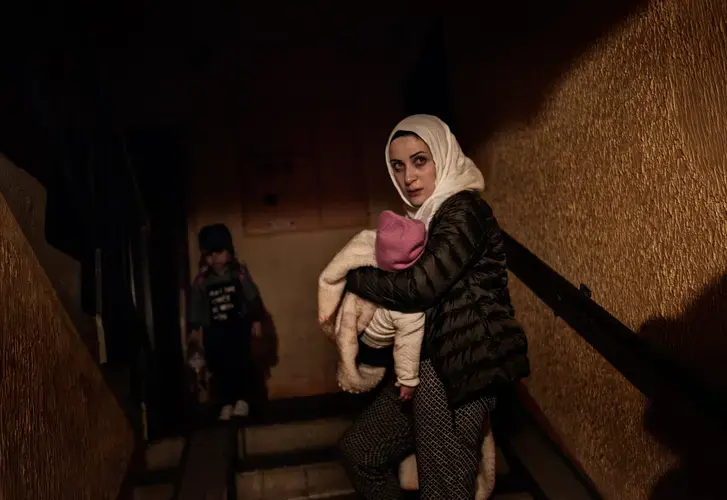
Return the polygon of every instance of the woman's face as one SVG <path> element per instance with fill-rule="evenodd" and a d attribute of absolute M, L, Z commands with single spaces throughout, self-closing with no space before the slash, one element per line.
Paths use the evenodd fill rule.
<path fill-rule="evenodd" d="M 418 137 L 413 135 L 408 135 L 397 138 L 391 142 L 389 153 L 391 165 L 397 184 L 411 205 L 418 208 L 433 194 L 436 182 L 436 175 L 435 164 L 430 150 L 426 143 Z"/>

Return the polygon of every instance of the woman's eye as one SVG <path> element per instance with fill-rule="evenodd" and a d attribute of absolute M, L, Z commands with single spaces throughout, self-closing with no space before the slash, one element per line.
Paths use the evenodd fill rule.
<path fill-rule="evenodd" d="M 398 163 L 392 163 L 392 167 L 395 171 L 399 171 L 401 170 L 403 166 L 402 164 L 397 162 Z"/>
<path fill-rule="evenodd" d="M 420 166 L 424 165 L 426 163 L 427 159 L 425 157 L 417 156 L 414 161 L 415 165 Z"/>

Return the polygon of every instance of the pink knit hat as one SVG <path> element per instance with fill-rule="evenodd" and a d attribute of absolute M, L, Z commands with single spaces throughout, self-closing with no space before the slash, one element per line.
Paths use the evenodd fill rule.
<path fill-rule="evenodd" d="M 408 268 L 420 257 L 424 250 L 426 242 L 426 226 L 422 221 L 411 219 L 387 210 L 381 212 L 378 222 L 376 243 L 375 247 L 377 264 L 382 269 L 388 271 L 395 271 Z"/>

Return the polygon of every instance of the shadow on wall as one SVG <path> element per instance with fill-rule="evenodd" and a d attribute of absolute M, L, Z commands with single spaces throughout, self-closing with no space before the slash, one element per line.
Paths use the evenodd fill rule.
<path fill-rule="evenodd" d="M 268 397 L 267 382 L 271 375 L 271 371 L 278 363 L 278 343 L 279 337 L 272 316 L 268 310 L 263 306 L 265 312 L 262 324 L 262 335 L 260 339 L 254 339 L 253 348 L 253 358 L 256 365 L 255 375 L 257 379 L 253 385 L 255 393 L 252 400 L 259 405 L 267 403 Z"/>
<path fill-rule="evenodd" d="M 527 123 L 537 117 L 547 100 L 549 94 L 562 75 L 570 70 L 576 60 L 584 55 L 602 38 L 615 30 L 629 17 L 644 9 L 650 0 L 620 0 L 589 2 L 574 0 L 522 0 L 513 2 L 486 2 L 475 8 L 456 8 L 457 14 L 451 16 L 447 35 L 451 69 L 453 76 L 453 98 L 457 111 L 457 135 L 464 148 L 470 153 L 495 133 L 517 123 Z"/>
<path fill-rule="evenodd" d="M 674 500 L 688 498 L 696 500 L 727 498 L 727 476 L 724 472 L 724 455 L 727 448 L 727 435 L 723 430 L 724 425 L 707 419 L 683 402 L 676 399 L 666 392 L 648 402 L 644 418 L 645 430 L 679 457 L 679 465 L 662 476 L 652 490 L 651 500 Z M 655 318 L 646 322 L 640 330 L 640 336 L 654 345 L 662 348 L 677 358 L 681 369 L 695 374 L 698 381 L 716 394 L 724 394 L 727 386 L 727 273 L 706 288 L 689 306 L 683 314 L 674 318 Z"/>

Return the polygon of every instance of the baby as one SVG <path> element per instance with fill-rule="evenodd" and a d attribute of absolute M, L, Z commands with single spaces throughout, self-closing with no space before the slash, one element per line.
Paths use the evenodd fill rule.
<path fill-rule="evenodd" d="M 380 308 L 349 293 L 343 296 L 346 272 L 359 266 L 374 265 L 388 271 L 396 271 L 408 268 L 422 255 L 426 242 L 426 228 L 423 222 L 400 216 L 390 211 L 385 211 L 380 214 L 377 231 L 363 231 L 354 237 L 336 256 L 323 272 L 319 281 L 319 319 L 323 328 L 335 341 L 339 349 L 340 359 L 338 373 L 338 380 L 340 387 L 349 392 L 362 392 L 372 389 L 383 377 L 388 362 L 393 356 L 395 372 L 402 400 L 410 400 L 419 382 L 419 364 L 421 345 L 424 332 L 425 313 L 403 313 Z M 337 311 L 335 326 L 330 321 Z"/>

